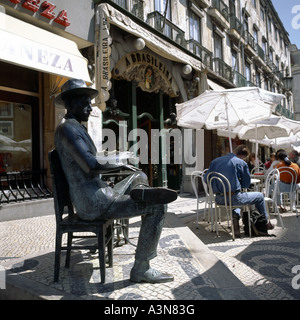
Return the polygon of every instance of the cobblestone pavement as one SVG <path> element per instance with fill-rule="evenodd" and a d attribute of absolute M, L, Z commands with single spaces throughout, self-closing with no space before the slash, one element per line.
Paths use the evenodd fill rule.
<path fill-rule="evenodd" d="M 222 222 L 219 228 L 220 237 L 216 237 L 216 234 L 211 232 L 210 224 L 204 221 L 202 215 L 197 229 L 195 219 L 188 221 L 187 225 L 197 236 L 228 268 L 248 288 L 260 299 L 265 300 L 300 300 L 300 280 L 296 273 L 300 271 L 300 217 L 296 217 L 296 214 L 291 212 L 282 214 L 283 223 L 285 228 L 282 230 L 279 220 L 273 215 L 271 215 L 271 222 L 276 225 L 275 230 L 269 231 L 270 237 L 246 237 L 242 232 L 242 238 L 232 241 L 231 236 L 228 231 L 227 222 Z M 298 266 L 297 271 L 292 272 L 292 267 Z M 205 212 L 202 209 L 200 213 Z"/>
<path fill-rule="evenodd" d="M 60 271 L 60 282 L 53 283 L 55 220 L 53 215 L 26 219 L 0 222 L 0 264 L 6 268 L 7 279 L 21 279 L 26 287 L 33 285 L 39 297 L 47 299 L 74 299 L 97 300 L 102 299 L 129 300 L 198 300 L 233 299 L 296 300 L 300 299 L 299 283 L 292 272 L 293 267 L 300 264 L 300 219 L 293 214 L 289 213 L 283 215 L 285 230 L 278 226 L 272 231 L 277 237 L 259 237 L 253 238 L 243 237 L 233 242 L 224 222 L 220 226 L 220 238 L 210 231 L 210 225 L 201 219 L 198 230 L 195 223 L 196 198 L 182 194 L 176 201 L 168 206 L 168 217 L 158 247 L 158 256 L 152 260 L 152 266 L 162 271 L 167 271 L 174 275 L 175 281 L 163 284 L 137 284 L 129 281 L 130 270 L 133 264 L 135 247 L 129 244 L 114 248 L 114 267 L 107 269 L 106 283 L 101 285 L 97 253 L 93 254 L 88 251 L 77 251 L 72 254 L 71 267 L 67 269 L 63 267 L 64 257 Z M 130 238 L 135 242 L 139 231 L 140 219 L 131 219 Z M 272 216 L 272 222 L 277 224 L 277 219 Z M 216 265 L 208 267 L 210 261 Z M 203 202 L 200 207 L 202 213 L 204 206 Z"/>
<path fill-rule="evenodd" d="M 164 228 L 159 244 L 157 257 L 153 259 L 152 266 L 160 270 L 166 270 L 174 275 L 175 281 L 164 284 L 136 284 L 129 281 L 129 274 L 134 262 L 135 247 L 129 244 L 114 248 L 114 268 L 107 268 L 106 275 L 106 282 L 103 286 L 100 281 L 98 258 L 97 254 L 92 254 L 88 251 L 76 251 L 71 258 L 71 266 L 68 270 L 63 267 L 64 258 L 60 272 L 60 279 L 59 283 L 53 283 L 53 274 L 55 221 L 53 215 L 44 217 L 5 222 L 0 223 L 1 244 L 0 255 L 2 259 L 1 263 L 9 269 L 12 274 L 16 274 L 34 282 L 43 284 L 57 290 L 57 296 L 66 292 L 76 298 L 92 300 L 90 299 L 134 300 L 138 299 L 157 300 L 186 300 L 221 299 L 217 291 L 202 267 L 193 257 L 180 238 L 172 228 Z M 132 219 L 130 230 L 130 238 L 133 244 L 138 236 L 140 221 Z M 40 292 L 40 295 L 47 296 L 47 292 Z"/>

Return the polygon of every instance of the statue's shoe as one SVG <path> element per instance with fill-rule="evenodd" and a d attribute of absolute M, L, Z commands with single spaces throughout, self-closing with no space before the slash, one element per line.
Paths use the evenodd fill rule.
<path fill-rule="evenodd" d="M 158 204 L 166 204 L 175 201 L 177 198 L 177 192 L 173 190 L 166 188 L 159 187 L 153 188 L 142 188 L 138 187 L 131 190 L 130 195 L 133 200 L 137 201 L 141 201 L 150 202 Z"/>
<path fill-rule="evenodd" d="M 163 273 L 154 269 L 150 268 L 145 272 L 136 272 L 132 270 L 130 275 L 130 279 L 132 282 L 136 282 L 138 283 L 142 282 L 153 283 L 159 283 L 170 282 L 174 280 L 173 276 L 167 273 Z"/>

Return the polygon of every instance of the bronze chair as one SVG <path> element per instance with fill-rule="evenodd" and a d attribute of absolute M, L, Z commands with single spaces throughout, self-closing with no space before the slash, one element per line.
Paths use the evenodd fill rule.
<path fill-rule="evenodd" d="M 65 267 L 68 268 L 70 264 L 71 249 L 79 250 L 84 249 L 93 250 L 98 249 L 99 253 L 99 263 L 101 279 L 101 283 L 105 283 L 105 275 L 106 271 L 105 260 L 105 250 L 107 246 L 109 268 L 113 266 L 113 220 L 105 220 L 85 221 L 80 219 L 74 211 L 69 192 L 69 187 L 56 150 L 49 151 L 49 158 L 52 181 L 54 204 L 56 219 L 56 235 L 55 254 L 54 277 L 54 282 L 59 281 L 59 275 L 61 250 L 67 250 L 66 256 Z M 91 237 L 98 238 L 97 244 L 92 246 L 90 245 L 73 245 L 72 240 L 76 238 L 92 238 Z M 66 247 L 62 245 L 62 237 L 64 233 L 68 234 Z M 73 233 L 82 233 L 84 232 L 90 232 L 96 235 L 73 235 Z"/>

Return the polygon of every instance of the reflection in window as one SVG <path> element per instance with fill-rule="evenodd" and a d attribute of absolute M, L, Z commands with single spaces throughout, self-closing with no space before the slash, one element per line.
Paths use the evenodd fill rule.
<path fill-rule="evenodd" d="M 0 101 L 0 172 L 28 170 L 32 169 L 32 145 L 31 141 L 32 135 L 31 130 L 32 126 L 31 121 L 31 106 L 23 104 Z"/>
<path fill-rule="evenodd" d="M 214 56 L 217 58 L 223 59 L 223 54 L 222 43 L 222 39 L 218 34 L 214 33 Z"/>
<path fill-rule="evenodd" d="M 231 54 L 232 52 L 232 62 L 233 78 L 234 84 L 236 85 L 238 84 L 238 80 L 237 77 L 238 77 L 237 73 L 239 69 L 238 62 L 238 56 L 237 51 L 236 51 L 232 49 Z"/>
<path fill-rule="evenodd" d="M 198 16 L 193 12 L 190 9 L 189 14 L 189 29 L 190 39 L 192 39 L 198 42 L 199 43 L 201 43 L 200 34 L 201 25 L 199 16 Z"/>

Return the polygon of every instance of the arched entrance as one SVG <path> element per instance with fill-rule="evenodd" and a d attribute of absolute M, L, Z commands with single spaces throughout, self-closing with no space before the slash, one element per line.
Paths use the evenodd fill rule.
<path fill-rule="evenodd" d="M 140 129 L 147 134 L 147 144 L 138 147 L 143 148 L 143 152 L 147 152 L 147 161 L 138 163 L 138 167 L 142 169 L 147 175 L 151 186 L 167 186 L 179 191 L 180 183 L 180 165 L 174 170 L 174 164 L 167 164 L 162 162 L 162 150 L 166 149 L 164 145 L 165 141 L 160 138 L 157 152 L 159 156 L 158 162 L 152 163 L 153 154 L 151 156 L 152 134 L 153 130 L 159 131 L 164 128 L 175 127 L 175 99 L 163 93 L 161 90 L 157 92 L 147 92 L 143 90 L 133 81 L 120 80 L 112 79 L 111 99 L 108 101 L 106 110 L 103 113 L 103 128 L 111 128 L 119 137 L 122 130 L 128 134 L 134 129 Z M 129 150 L 137 142 L 120 139 L 117 139 L 117 149 Z M 141 149 L 138 149 L 136 153 L 140 154 Z M 170 153 L 172 154 L 172 149 L 173 145 L 171 145 Z"/>
<path fill-rule="evenodd" d="M 179 95 L 179 90 L 176 82 L 169 68 L 173 66 L 167 61 L 164 63 L 162 59 L 156 55 L 147 51 L 136 51 L 124 55 L 115 65 L 111 73 L 112 88 L 110 91 L 110 99 L 107 103 L 106 109 L 103 113 L 103 128 L 111 128 L 119 137 L 117 140 L 117 150 L 132 150 L 139 158 L 139 162 L 135 164 L 148 175 L 150 186 L 168 186 L 179 191 L 180 179 L 180 170 L 176 170 L 177 174 L 176 179 L 172 175 L 172 184 L 168 184 L 168 172 L 170 165 L 164 161 L 167 149 L 172 154 L 172 150 L 166 148 L 166 141 L 159 135 L 165 127 L 169 128 L 176 125 L 175 116 L 175 98 Z M 121 130 L 127 133 L 128 140 L 121 139 Z"/>

